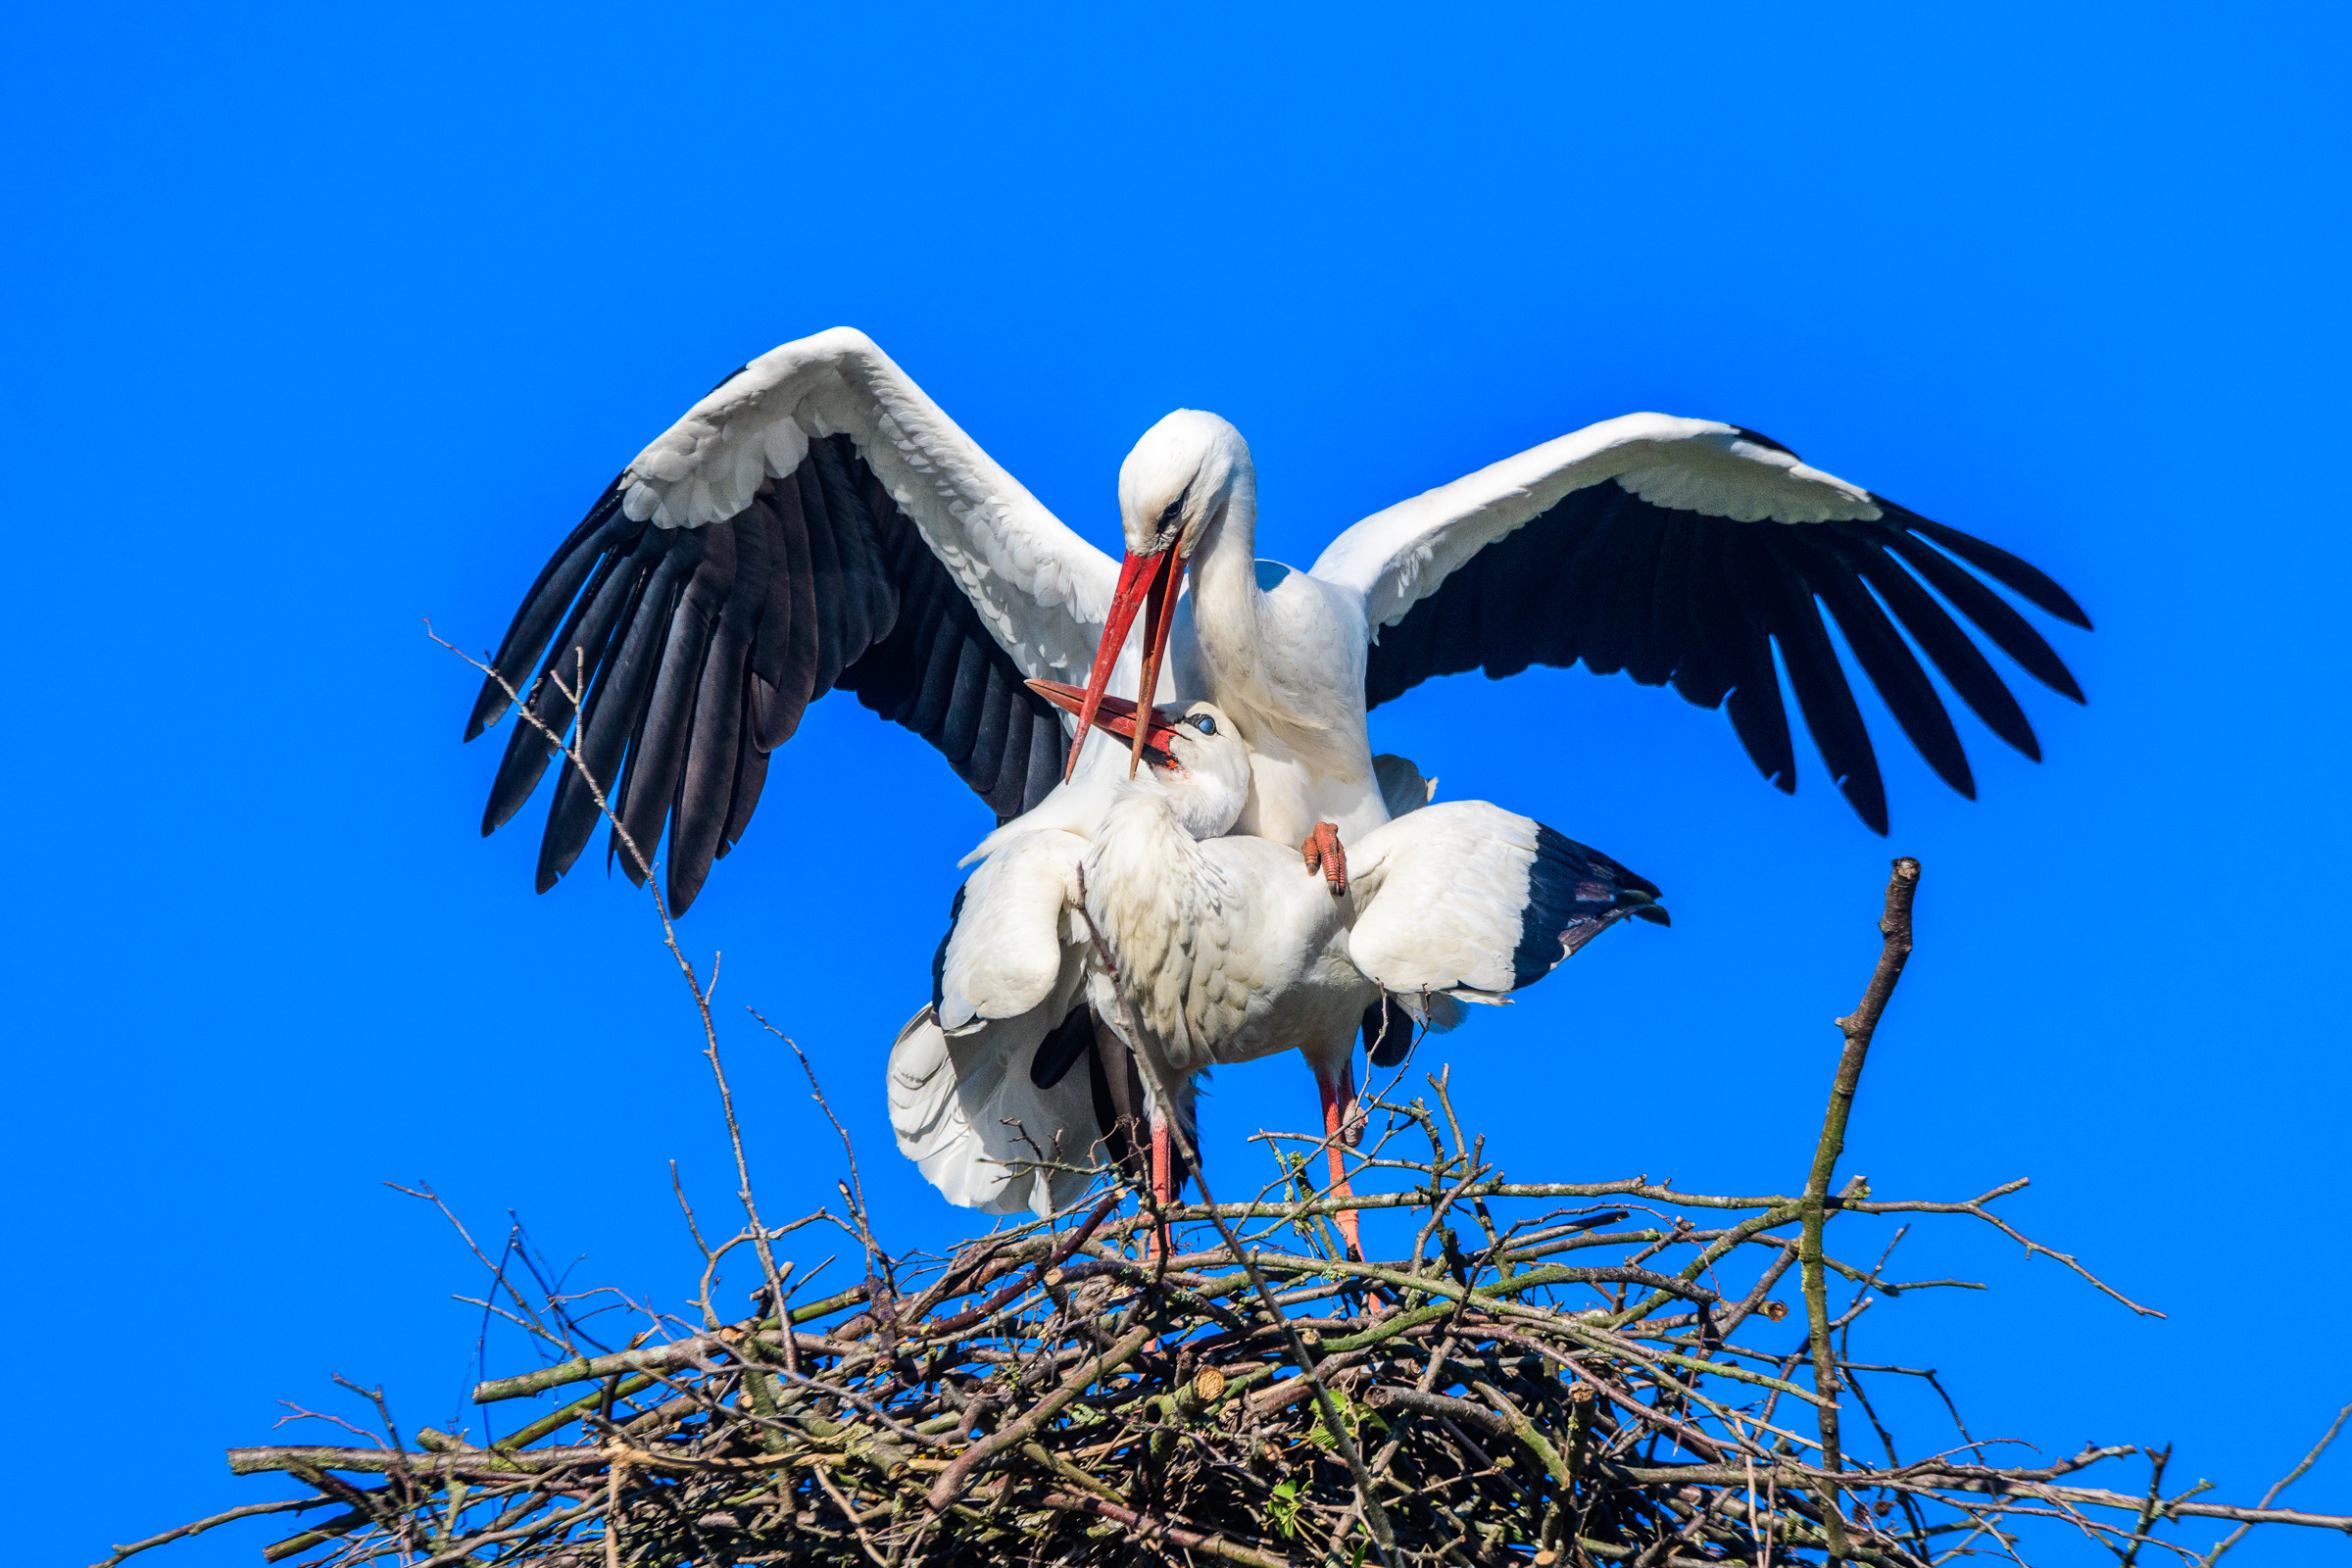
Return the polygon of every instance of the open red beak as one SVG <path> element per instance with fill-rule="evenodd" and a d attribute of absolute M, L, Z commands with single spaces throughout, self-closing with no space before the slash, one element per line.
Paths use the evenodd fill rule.
<path fill-rule="evenodd" d="M 1172 626 L 1172 610 L 1185 561 L 1174 545 L 1151 555 L 1126 554 L 1087 687 L 1075 709 L 1077 724 L 1065 770 L 1065 782 L 1073 773 L 1088 732 L 1104 707 L 1107 684 L 1139 610 L 1144 611 L 1144 660 L 1140 692 L 1147 703 L 1155 693 L 1156 679 Z M 1131 777 L 1148 740 L 1130 724 L 1118 733 L 1132 736 Z M 1053 682 L 1030 682 L 1053 701 L 1061 702 L 1049 687 L 1072 690 Z"/>
<path fill-rule="evenodd" d="M 1158 760 L 1171 760 L 1170 745 L 1175 729 L 1175 720 L 1159 708 L 1149 709 L 1149 719 L 1138 725 L 1138 705 L 1129 700 L 1095 693 L 1096 719 L 1104 730 L 1130 742 L 1137 757 L 1151 756 Z M 1032 679 L 1026 685 L 1067 712 L 1082 713 L 1090 695 L 1073 686 L 1050 680 Z"/>

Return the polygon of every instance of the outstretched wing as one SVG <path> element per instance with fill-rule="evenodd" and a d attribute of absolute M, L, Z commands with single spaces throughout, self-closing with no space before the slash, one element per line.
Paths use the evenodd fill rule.
<path fill-rule="evenodd" d="M 1727 707 L 1740 739 L 1767 779 L 1793 793 L 1796 761 L 1772 650 L 1777 646 L 1804 718 L 1838 786 L 1873 830 L 1886 831 L 1885 792 L 1871 740 L 1819 609 L 1826 605 L 1852 653 L 1911 741 L 1947 784 L 1973 799 L 1973 773 L 1951 719 L 1913 644 L 1996 735 L 2036 760 L 2040 748 L 2016 699 L 1953 611 L 2041 682 L 2079 703 L 2082 694 L 2055 651 L 1985 577 L 2057 617 L 2087 628 L 2089 618 L 2064 590 L 2026 562 L 1804 464 L 1778 442 L 1729 424 L 1643 413 L 1603 421 L 1402 503 L 1353 525 L 1323 553 L 1314 574 L 1363 594 L 1374 638 L 1365 675 L 1369 707 L 1431 677 L 1480 667 L 1497 678 L 1539 663 L 1626 672 L 1642 684 L 1669 684 L 1700 707 Z"/>
<path fill-rule="evenodd" d="M 1059 778 L 1064 735 L 1056 712 L 1022 684 L 1033 675 L 1084 678 L 1115 580 L 1115 564 L 1067 528 L 985 454 L 863 335 L 844 327 L 778 348 L 731 375 L 631 463 L 549 562 L 518 610 L 466 729 L 468 741 L 506 712 L 512 684 L 550 731 L 574 738 L 589 774 L 648 857 L 667 822 L 666 886 L 681 912 L 751 820 L 772 750 L 791 737 L 808 704 L 837 687 L 932 742 L 1004 821 L 1038 803 Z M 575 862 L 601 819 L 589 779 L 566 765 L 550 804 L 537 873 L 544 892 Z M 508 821 L 537 788 L 555 749 L 539 728 L 518 722 L 490 792 L 484 834 Z M 614 835 L 614 852 L 633 880 L 642 873 Z"/>

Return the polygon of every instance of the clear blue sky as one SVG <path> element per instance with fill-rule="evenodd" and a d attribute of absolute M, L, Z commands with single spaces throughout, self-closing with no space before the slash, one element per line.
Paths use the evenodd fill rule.
<path fill-rule="evenodd" d="M 1513 1174 L 1786 1191 L 1799 1182 L 1891 852 L 1924 859 L 1919 952 L 1865 1081 L 1849 1160 L 1881 1193 L 1958 1198 L 2030 1173 L 2014 1219 L 2173 1315 L 2138 1321 L 2054 1266 L 1957 1221 L 1913 1232 L 1907 1273 L 1989 1280 L 1991 1294 L 1906 1296 L 1867 1319 L 1879 1354 L 1936 1358 L 1979 1431 L 2045 1443 L 2180 1441 L 2176 1472 L 2257 1494 L 2352 1396 L 2352 1370 L 2306 1348 L 2352 1325 L 2343 1223 L 2345 1067 L 2345 23 L 2331 8 L 1612 9 L 1057 12 L 983 20 L 915 8 L 676 12 L 130 8 L 20 12 L 0 92 L 11 239 L 0 255 L 0 429 L 14 546 L 7 792 L 24 858 L 8 911 L 8 1310 L 34 1403 L 8 1425 L 18 1561 L 65 1563 L 273 1488 L 225 1475 L 220 1448 L 269 1439 L 278 1397 L 336 1408 L 329 1372 L 388 1385 L 408 1425 L 464 1417 L 475 1274 L 438 1218 L 378 1183 L 429 1179 L 483 1232 L 517 1211 L 551 1258 L 674 1305 L 691 1279 L 664 1161 L 713 1209 L 731 1185 L 688 1008 L 636 893 L 590 870 L 533 897 L 535 827 L 475 836 L 494 750 L 456 744 L 473 679 L 421 629 L 489 644 L 553 543 L 637 447 L 750 354 L 836 322 L 864 327 L 1050 507 L 1108 546 L 1118 459 L 1170 407 L 1215 409 L 1248 433 L 1261 471 L 1263 553 L 1300 563 L 1365 512 L 1603 416 L 1647 409 L 1728 419 L 2048 568 L 2099 624 L 2050 633 L 2091 701 L 2025 696 L 2048 761 L 2031 766 L 1963 718 L 1984 799 L 1957 800 L 1874 716 L 1894 808 L 1890 841 L 1866 833 L 1803 753 L 1793 801 L 1758 781 L 1721 714 L 1584 671 L 1435 681 L 1374 715 L 1376 744 L 1610 852 L 1666 889 L 1676 927 L 1619 932 L 1449 1050 L 1472 1117 Z M 920 742 L 839 697 L 816 708 L 683 931 L 727 956 L 717 997 L 771 1209 L 827 1201 L 839 1157 L 795 1073 L 737 1020 L 756 1003 L 820 1063 L 892 1230 L 940 1242 L 959 1223 L 890 1151 L 879 1074 L 985 810 Z M 1313 1115 L 1305 1071 L 1278 1061 L 1220 1075 L 1205 1109 L 1215 1169 L 1256 1171 L 1246 1132 Z M 266 1524 L 174 1548 L 179 1565 L 254 1562 Z M 2239 1562 L 2339 1561 L 2341 1541 L 2256 1537 Z M 2352 1509 L 2352 1452 L 2293 1495 Z M 93 1478 L 90 1444 L 135 1450 L 138 1488 Z M 1556 744 L 1517 721 L 1528 702 L 1564 718 Z"/>

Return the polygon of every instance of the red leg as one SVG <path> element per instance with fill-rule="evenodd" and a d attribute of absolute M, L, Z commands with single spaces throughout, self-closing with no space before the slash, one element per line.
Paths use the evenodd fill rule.
<path fill-rule="evenodd" d="M 1336 1083 L 1327 1083 L 1319 1071 L 1316 1076 L 1321 1097 L 1326 1136 L 1329 1180 L 1326 1192 L 1337 1199 L 1352 1196 L 1344 1161 L 1347 1125 L 1356 1110 L 1350 1061 L 1343 1065 Z M 1351 1260 L 1363 1261 L 1356 1211 L 1348 1208 L 1334 1216 Z"/>
<path fill-rule="evenodd" d="M 1174 1199 L 1173 1162 L 1170 1132 L 1164 1116 L 1156 1111 L 1151 1115 L 1151 1187 L 1155 1205 L 1164 1209 Z M 1168 1228 L 1160 1223 L 1146 1233 L 1145 1255 L 1148 1259 L 1154 1255 L 1154 1245 L 1159 1252 L 1172 1251 Z"/>
<path fill-rule="evenodd" d="M 1346 856 L 1336 825 L 1330 822 L 1318 822 L 1301 847 L 1306 868 L 1311 872 L 1319 869 L 1327 879 L 1332 894 L 1336 897 L 1346 894 L 1348 882 Z"/>

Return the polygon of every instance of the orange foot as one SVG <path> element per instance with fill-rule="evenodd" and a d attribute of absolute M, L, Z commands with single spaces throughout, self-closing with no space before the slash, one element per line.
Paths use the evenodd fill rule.
<path fill-rule="evenodd" d="M 1302 845 L 1305 867 L 1311 872 L 1320 869 L 1329 884 L 1331 893 L 1336 897 L 1346 894 L 1348 887 L 1348 875 L 1346 856 L 1336 825 L 1330 822 L 1319 822 Z"/>
<path fill-rule="evenodd" d="M 1168 1124 L 1163 1116 L 1155 1112 L 1151 1117 L 1151 1182 L 1154 1209 L 1163 1214 L 1172 1205 L 1175 1194 L 1172 1142 Z M 1144 1235 L 1144 1256 L 1147 1260 L 1173 1254 L 1171 1232 L 1165 1221 L 1158 1221 Z"/>
<path fill-rule="evenodd" d="M 1342 1064 L 1336 1083 L 1325 1083 L 1317 1073 L 1318 1090 L 1322 1105 L 1328 1165 L 1327 1197 L 1343 1199 L 1352 1197 L 1342 1146 L 1353 1147 L 1361 1135 L 1362 1112 L 1356 1099 L 1350 1063 Z M 1332 1215 L 1343 1238 L 1350 1260 L 1363 1262 L 1357 1210 L 1346 1207 Z"/>

